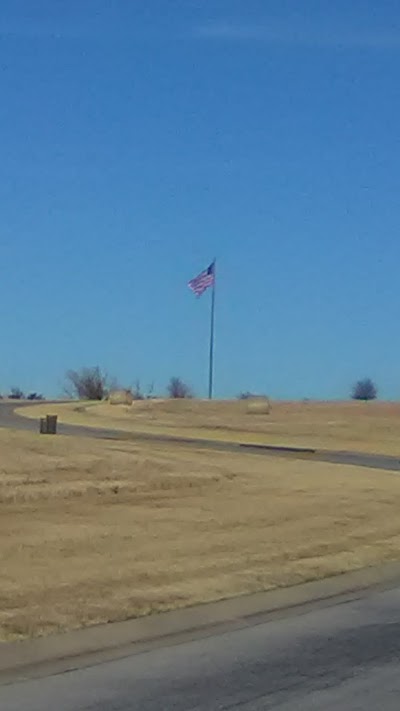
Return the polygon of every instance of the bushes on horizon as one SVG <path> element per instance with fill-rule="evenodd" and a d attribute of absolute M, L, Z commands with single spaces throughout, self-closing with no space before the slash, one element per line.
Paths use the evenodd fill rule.
<path fill-rule="evenodd" d="M 22 390 L 18 387 L 12 387 L 9 396 L 9 398 L 15 400 L 20 400 L 25 398 L 24 394 Z"/>
<path fill-rule="evenodd" d="M 268 399 L 268 396 L 261 394 L 253 393 L 249 391 L 245 391 L 238 394 L 237 398 L 238 400 L 242 400 L 261 399 Z"/>
<path fill-rule="evenodd" d="M 77 371 L 73 370 L 69 370 L 66 375 L 66 380 L 65 391 L 68 396 L 84 400 L 102 400 L 108 397 L 111 386 L 108 376 L 102 372 L 98 365 L 93 367 L 84 367 Z"/>
<path fill-rule="evenodd" d="M 369 401 L 377 398 L 377 388 L 374 382 L 369 378 L 365 378 L 356 382 L 352 389 L 351 398 L 355 400 Z"/>
<path fill-rule="evenodd" d="M 180 378 L 175 376 L 170 379 L 167 387 L 167 391 L 169 399 L 188 399 L 193 398 L 193 393 L 191 387 Z"/>

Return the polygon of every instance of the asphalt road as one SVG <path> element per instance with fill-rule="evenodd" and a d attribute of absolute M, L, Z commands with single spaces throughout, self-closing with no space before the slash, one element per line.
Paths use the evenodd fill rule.
<path fill-rule="evenodd" d="M 21 416 L 15 413 L 15 408 L 25 407 L 25 403 L 14 403 L 6 401 L 7 402 L 0 402 L 0 428 L 5 428 L 29 431 L 39 432 L 39 416 L 37 420 Z M 128 433 L 98 428 L 98 429 L 87 427 L 63 424 L 58 424 L 58 433 L 69 436 L 82 436 L 100 438 L 117 439 L 126 438 Z M 52 403 L 48 401 L 49 407 L 49 414 L 51 414 L 51 407 Z M 34 403 L 28 403 L 28 407 L 34 405 Z"/>
<path fill-rule="evenodd" d="M 132 433 L 110 429 L 86 427 L 63 424 L 59 423 L 58 430 L 60 434 L 118 440 L 143 441 L 161 443 L 175 443 L 200 449 L 208 449 L 232 452 L 245 451 L 259 454 L 264 456 L 269 455 L 302 458 L 344 465 L 353 465 L 371 468 L 377 468 L 389 471 L 400 471 L 400 441 L 399 445 L 399 457 L 377 454 L 370 454 L 357 452 L 318 450 L 304 448 L 255 445 L 194 439 L 147 433 Z M 7 428 L 36 431 L 40 428 L 38 421 L 22 417 L 14 412 L 16 404 L 4 401 L 0 406 L 0 428 Z M 51 402 L 49 402 L 49 408 L 51 411 Z"/>
<path fill-rule="evenodd" d="M 397 711 L 400 707 L 400 588 L 375 593 L 357 600 L 322 608 L 316 607 L 269 622 L 256 619 L 247 627 L 144 652 L 133 653 L 122 659 L 75 671 L 0 687 L 0 711 L 42 711 L 47 708 L 68 711 L 213 711 L 227 709 L 254 711 L 277 709 L 284 711 Z"/>
<path fill-rule="evenodd" d="M 188 637 L 181 644 L 165 641 L 144 651 L 138 647 L 121 659 L 100 662 L 87 668 L 9 684 L 0 688 L 0 711 L 42 711 L 47 708 L 62 711 L 212 711 L 227 709 L 250 711 L 277 709 L 284 711 L 362 711 L 398 711 L 400 704 L 400 587 L 384 592 L 375 591 L 357 600 L 293 612 L 272 621 L 259 616 L 240 629 L 226 627 L 224 632 Z M 342 452 L 308 452 L 309 458 L 395 470 L 400 469 L 400 461 L 393 457 Z M 168 438 L 145 436 L 132 437 L 126 433 L 63 425 L 59 430 L 64 434 L 102 437 L 163 440 Z M 0 404 L 0 426 L 37 430 L 37 422 L 14 415 L 12 405 Z M 209 442 L 203 446 L 234 450 L 238 446 Z M 304 456 L 294 451 L 292 456 Z"/>

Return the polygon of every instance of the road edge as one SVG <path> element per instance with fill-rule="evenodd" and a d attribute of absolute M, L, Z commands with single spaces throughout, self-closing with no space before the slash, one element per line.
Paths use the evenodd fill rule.
<path fill-rule="evenodd" d="M 80 425 L 64 423 L 60 420 L 59 431 L 60 435 L 75 435 L 115 440 L 125 440 L 137 443 L 146 442 L 194 447 L 198 450 L 209 450 L 227 452 L 245 452 L 252 454 L 286 457 L 349 466 L 360 466 L 368 468 L 379 469 L 386 472 L 400 473 L 400 456 L 381 453 L 361 452 L 341 450 L 331 450 L 290 445 L 283 445 L 214 439 L 206 439 L 199 437 L 184 437 L 168 433 L 106 429 L 92 425 Z M 27 405 L 11 406 L 6 403 L 9 427 L 21 425 L 22 429 L 34 429 L 35 420 L 30 416 L 26 416 L 23 411 Z"/>
<path fill-rule="evenodd" d="M 374 591 L 389 589 L 400 584 L 400 562 L 391 562 L 299 585 L 246 595 L 120 622 L 98 625 L 74 631 L 31 640 L 0 643 L 0 685 L 19 680 L 61 673 L 134 654 L 154 647 L 170 645 L 230 630 L 251 626 L 281 616 L 304 613 L 317 606 L 324 607 L 329 606 L 367 595 Z"/>

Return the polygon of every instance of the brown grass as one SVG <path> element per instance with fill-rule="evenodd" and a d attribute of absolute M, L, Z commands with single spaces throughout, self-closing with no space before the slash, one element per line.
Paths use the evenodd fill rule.
<path fill-rule="evenodd" d="M 174 446 L 162 447 L 76 438 L 44 438 L 28 433 L 0 432 L 0 558 L 2 575 L 0 593 L 0 636 L 2 640 L 38 635 L 136 616 L 156 611 L 297 583 L 397 558 L 400 542 L 400 478 L 392 474 L 358 468 L 260 457 L 256 455 L 212 453 Z"/>
<path fill-rule="evenodd" d="M 108 427 L 135 432 L 166 433 L 191 437 L 303 446 L 329 449 L 373 452 L 400 455 L 400 403 L 368 402 L 273 402 L 270 414 L 259 414 L 244 401 L 184 401 L 150 401 L 138 402 L 131 406 L 112 406 L 105 403 L 76 403 L 34 406 L 20 411 L 24 416 L 37 417 L 50 409 L 58 413 L 61 421 L 97 427 Z"/>

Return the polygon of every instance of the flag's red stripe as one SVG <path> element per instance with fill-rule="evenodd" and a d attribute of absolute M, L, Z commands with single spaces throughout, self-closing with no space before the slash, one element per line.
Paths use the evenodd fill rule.
<path fill-rule="evenodd" d="M 214 273 L 209 273 L 209 270 L 205 270 L 195 278 L 189 281 L 188 285 L 191 290 L 198 296 L 199 296 L 209 287 L 213 286 L 214 282 Z"/>

